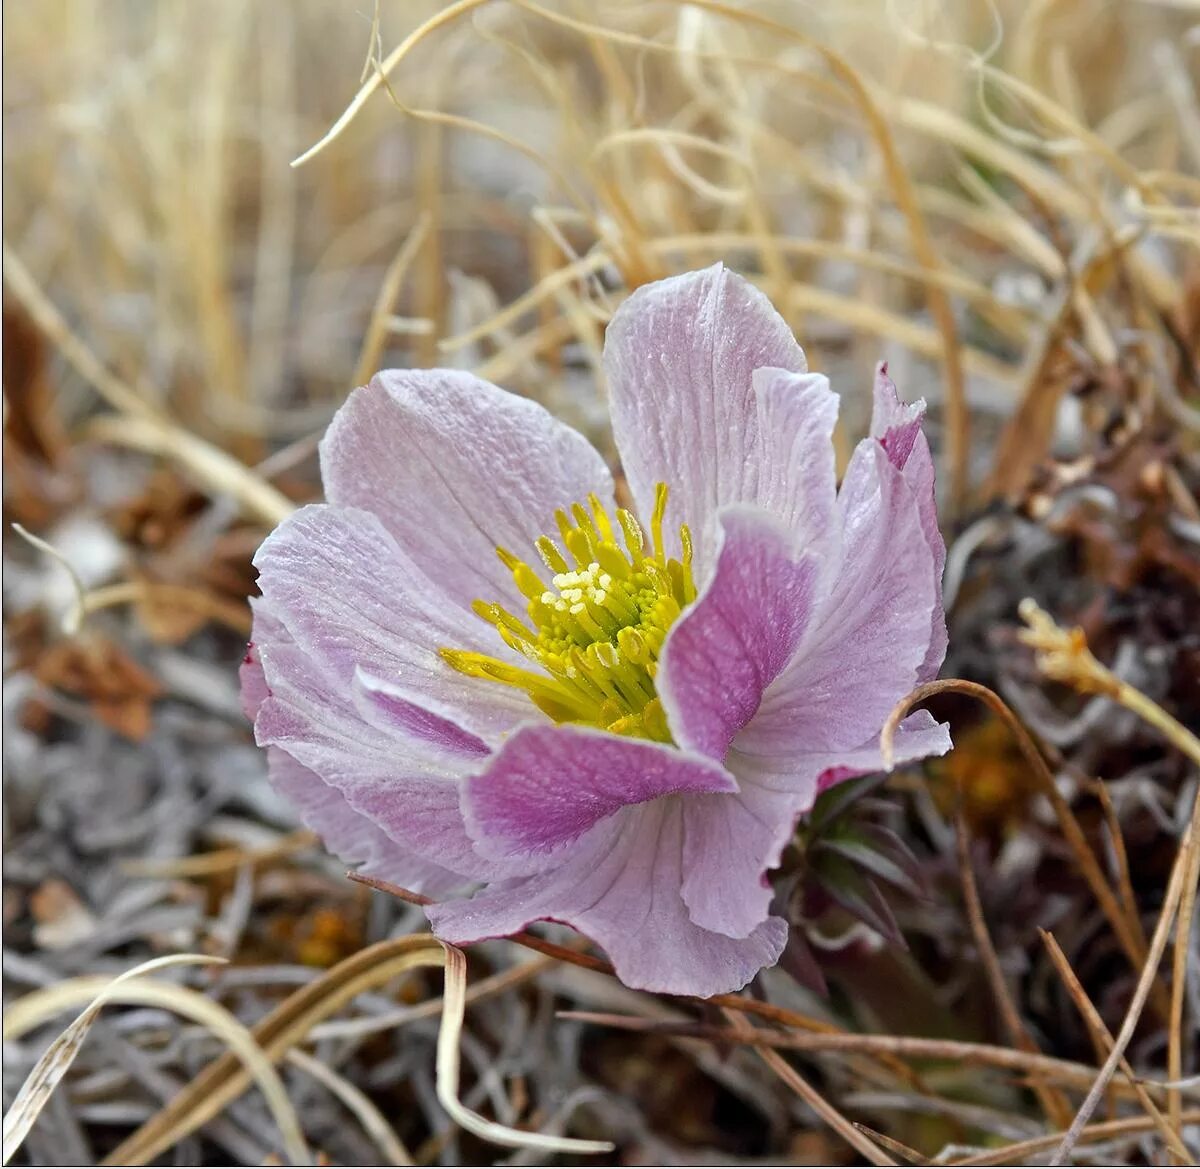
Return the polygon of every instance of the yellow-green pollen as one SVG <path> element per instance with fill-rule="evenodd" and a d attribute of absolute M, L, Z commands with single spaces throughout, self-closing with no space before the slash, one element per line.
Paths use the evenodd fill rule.
<path fill-rule="evenodd" d="M 657 487 L 649 541 L 632 513 L 618 508 L 615 525 L 597 496 L 555 512 L 560 541 L 542 535 L 534 544 L 552 580 L 549 588 L 536 570 L 503 547 L 495 551 L 528 601 L 526 621 L 492 601 L 475 600 L 474 612 L 494 626 L 502 639 L 537 668 L 532 671 L 477 652 L 447 648 L 439 652 L 459 672 L 525 690 L 533 702 L 555 721 L 594 725 L 618 734 L 669 742 L 670 735 L 654 683 L 658 657 L 670 625 L 696 594 L 692 571 L 692 540 L 686 523 L 679 528 L 681 559 L 668 557 L 662 533 L 669 489 L 661 482 Z"/>

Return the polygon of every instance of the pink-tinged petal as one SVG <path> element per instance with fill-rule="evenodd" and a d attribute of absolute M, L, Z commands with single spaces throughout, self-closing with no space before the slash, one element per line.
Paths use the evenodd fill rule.
<path fill-rule="evenodd" d="M 838 498 L 843 554 L 824 605 L 810 623 L 797 654 L 764 695 L 758 713 L 735 742 L 736 748 L 754 755 L 791 757 L 854 748 L 877 734 L 894 704 L 914 687 L 929 647 L 934 609 L 939 604 L 933 552 L 924 534 L 920 507 L 901 472 L 889 460 L 882 446 L 873 439 L 862 442 L 855 452 Z"/>
<path fill-rule="evenodd" d="M 837 549 L 829 546 L 835 535 L 837 479 L 833 435 L 839 413 L 839 400 L 823 374 L 796 374 L 784 369 L 766 368 L 755 371 L 752 379 L 757 401 L 759 430 L 761 447 L 757 505 L 779 517 L 805 548 L 818 549 L 831 560 Z"/>
<path fill-rule="evenodd" d="M 888 375 L 886 363 L 881 363 L 877 370 L 874 386 L 874 403 L 871 434 L 879 439 L 893 464 L 901 470 L 919 504 L 923 531 L 934 554 L 933 570 L 938 587 L 938 600 L 932 615 L 930 643 L 917 680 L 922 683 L 935 678 L 944 659 L 947 646 L 947 632 L 940 588 L 945 560 L 945 547 L 938 523 L 935 494 L 935 473 L 928 442 L 922 430 L 925 408 L 923 399 L 907 405 L 901 402 L 894 384 Z"/>
<path fill-rule="evenodd" d="M 873 389 L 873 410 L 870 431 L 871 435 L 879 439 L 893 464 L 899 468 L 904 469 L 921 434 L 926 407 L 923 398 L 908 404 L 900 400 L 894 383 L 888 375 L 886 361 L 877 367 Z"/>
<path fill-rule="evenodd" d="M 668 799 L 626 810 L 593 829 L 570 850 L 560 866 L 535 876 L 493 884 L 471 899 L 446 902 L 426 909 L 437 936 L 458 945 L 512 934 L 541 919 L 568 923 L 606 950 L 622 982 L 634 989 L 704 997 L 739 990 L 762 968 L 776 963 L 786 941 L 787 926 L 779 917 L 769 917 L 746 938 L 733 938 L 696 926 L 682 900 L 684 829 L 681 799 Z"/>
<path fill-rule="evenodd" d="M 768 790 L 793 798 L 798 814 L 806 813 L 823 790 L 843 780 L 887 770 L 880 749 L 880 737 L 878 731 L 870 740 L 854 748 L 790 755 L 757 756 L 733 746 L 726 764 L 737 778 L 743 791 Z M 898 726 L 893 742 L 893 768 L 945 753 L 952 747 L 948 726 L 937 722 L 927 711 L 921 710 L 907 717 Z"/>
<path fill-rule="evenodd" d="M 262 703 L 269 695 L 261 661 L 261 646 L 282 643 L 291 644 L 291 639 L 282 624 L 263 603 L 261 598 L 254 597 L 249 600 L 252 613 L 252 633 L 239 672 L 241 705 L 246 718 L 253 722 Z"/>
<path fill-rule="evenodd" d="M 252 722 L 263 702 L 269 695 L 256 644 L 252 639 L 248 645 L 239 672 L 241 707 L 246 717 Z"/>
<path fill-rule="evenodd" d="M 475 756 L 464 759 L 427 746 L 423 754 L 416 740 L 400 735 L 389 722 L 367 720 L 340 684 L 321 673 L 316 664 L 295 645 L 279 644 L 261 651 L 261 662 L 270 695 L 261 705 L 255 724 L 256 739 L 260 746 L 279 748 L 340 795 L 351 809 L 361 814 L 397 845 L 397 855 L 410 854 L 463 876 L 463 883 L 528 870 L 520 866 L 497 864 L 478 855 L 467 832 L 460 809 L 460 790 L 466 768 L 478 762 Z"/>
<path fill-rule="evenodd" d="M 319 834 L 326 847 L 348 865 L 354 865 L 367 874 L 431 896 L 443 896 L 463 890 L 471 881 L 407 850 L 392 840 L 369 819 L 351 807 L 343 794 L 277 747 L 267 750 L 270 779 L 273 786 L 296 810 L 305 825 Z"/>
<path fill-rule="evenodd" d="M 671 628 L 663 648 L 655 683 L 674 737 L 681 746 L 722 760 L 736 733 L 752 719 L 767 687 L 779 675 L 794 653 L 813 611 L 817 559 L 798 551 L 795 539 L 776 518 L 742 504 L 723 510 L 719 516 L 720 548 L 712 576 L 703 592 Z"/>
<path fill-rule="evenodd" d="M 837 762 L 828 764 L 818 776 L 816 795 L 843 780 L 887 770 L 934 756 L 942 756 L 952 748 L 948 724 L 938 723 L 928 711 L 920 710 L 909 716 L 899 724 L 894 735 L 891 768 L 886 765 L 882 755 L 879 737 L 852 752 L 840 754 Z"/>
<path fill-rule="evenodd" d="M 544 855 L 576 840 L 594 826 L 624 808 L 674 794 L 737 791 L 733 776 L 711 761 L 663 744 L 623 737 L 579 725 L 523 727 L 506 741 L 482 773 L 467 780 L 463 796 L 464 815 L 479 852 L 500 859 L 516 855 Z"/>
<path fill-rule="evenodd" d="M 773 892 L 767 878 L 767 871 L 778 866 L 783 851 L 792 836 L 800 809 L 794 793 L 777 791 L 751 783 L 741 783 L 738 794 L 693 797 L 684 802 L 684 879 L 681 892 L 692 920 L 701 927 L 733 937 L 746 937 L 766 921 Z"/>
<path fill-rule="evenodd" d="M 450 719 L 416 704 L 399 687 L 359 669 L 355 676 L 354 694 L 359 705 L 408 737 L 430 745 L 440 752 L 476 760 L 487 755 L 489 750 L 485 743 Z"/>
<path fill-rule="evenodd" d="M 614 435 L 633 495 L 644 520 L 652 513 L 656 482 L 665 482 L 671 491 L 668 515 L 672 527 L 683 521 L 691 525 L 701 556 L 708 536 L 714 535 L 716 511 L 727 504 L 755 500 L 758 487 L 758 407 L 752 381 L 754 370 L 772 366 L 799 373 L 806 370 L 805 357 L 787 325 L 763 294 L 742 278 L 719 265 L 646 285 L 631 294 L 608 325 L 603 358 L 609 386 Z"/>
<path fill-rule="evenodd" d="M 485 621 L 447 601 L 398 546 L 378 516 L 362 511 L 316 505 L 300 509 L 269 536 L 255 557 L 263 599 L 261 603 L 301 649 L 349 694 L 359 670 L 390 683 L 407 699 L 492 744 L 518 722 L 541 717 L 521 691 L 466 676 L 452 669 L 438 654 L 439 647 L 475 649 L 509 661 L 514 656 Z"/>
<path fill-rule="evenodd" d="M 495 551 L 499 545 L 528 560 L 538 535 L 555 531 L 554 511 L 595 493 L 606 503 L 612 499 L 612 479 L 602 459 L 586 439 L 531 400 L 510 394 L 465 372 L 394 370 L 379 373 L 369 385 L 354 392 L 335 418 L 320 447 L 322 474 L 329 503 L 375 512 L 400 547 L 435 585 L 438 596 L 466 608 L 477 598 L 525 606 Z"/>

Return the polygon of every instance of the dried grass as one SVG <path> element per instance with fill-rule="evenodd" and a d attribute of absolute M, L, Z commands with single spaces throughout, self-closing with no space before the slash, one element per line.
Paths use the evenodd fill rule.
<path fill-rule="evenodd" d="M 55 0 L 5 9 L 5 513 L 37 546 L 6 539 L 6 950 L 6 1150 L 37 1164 L 146 1163 L 173 1147 L 180 1163 L 248 1163 L 314 1148 L 344 1163 L 491 1159 L 494 1139 L 525 1146 L 512 1162 L 617 1144 L 616 1158 L 733 1163 L 763 1158 L 1001 1164 L 1048 1156 L 1133 1164 L 1195 1155 L 1198 826 L 1186 637 L 1153 641 L 1154 613 L 1186 609 L 1199 526 L 1200 145 L 1194 6 L 1177 3 L 768 5 L 412 1 L 357 14 L 324 0 L 278 6 Z M 315 441 L 350 388 L 380 365 L 458 364 L 539 399 L 608 449 L 598 359 L 605 321 L 640 282 L 722 258 L 759 281 L 845 396 L 840 451 L 864 430 L 872 366 L 884 355 L 907 395 L 928 398 L 950 546 L 951 671 L 972 678 L 916 696 L 981 698 L 1018 739 L 1017 763 L 971 754 L 968 703 L 961 705 L 958 835 L 932 770 L 875 813 L 916 843 L 937 893 L 901 916 L 914 953 L 894 960 L 853 930 L 823 954 L 836 997 L 817 999 L 782 975 L 709 1006 L 622 994 L 603 960 L 531 934 L 532 964 L 507 945 L 486 946 L 472 985 L 454 956 L 440 1000 L 416 968 L 444 963 L 410 904 L 348 883 L 272 796 L 237 709 L 234 673 L 248 621 L 249 556 L 269 526 L 318 493 Z M 1076 659 L 1056 690 L 1015 650 L 1016 603 L 1029 592 L 1086 625 L 1104 673 Z M 195 950 L 236 959 L 215 978 L 146 979 L 153 956 Z M 151 677 L 126 711 L 110 685 L 120 672 Z M 56 1040 L 47 1014 L 103 996 Z M 50 657 L 63 646 L 95 649 L 93 674 Z M 710 1092 L 745 1120 L 722 1127 L 704 1112 Z M 979 811 L 996 774 L 1014 811 Z M 1107 621 L 1097 595 L 1152 615 Z M 1158 566 L 1117 585 L 1121 563 Z"/>

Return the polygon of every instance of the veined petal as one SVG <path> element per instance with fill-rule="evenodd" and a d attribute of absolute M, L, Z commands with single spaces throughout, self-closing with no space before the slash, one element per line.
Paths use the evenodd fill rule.
<path fill-rule="evenodd" d="M 798 552 L 795 540 L 777 519 L 756 509 L 743 505 L 726 508 L 719 515 L 720 547 L 712 577 L 700 596 L 672 627 L 664 645 L 655 682 L 673 734 L 679 745 L 721 761 L 736 734 L 753 718 L 765 691 L 792 658 L 813 611 L 818 564 L 815 558 Z"/>
<path fill-rule="evenodd" d="M 776 963 L 788 936 L 784 920 L 770 916 L 745 938 L 733 938 L 701 928 L 691 918 L 682 897 L 684 831 L 681 799 L 669 799 L 626 810 L 590 831 L 568 853 L 562 865 L 534 876 L 493 884 L 468 900 L 447 901 L 426 909 L 437 936 L 458 945 L 516 933 L 538 919 L 565 922 L 591 938 L 607 952 L 621 981 L 632 988 L 665 993 L 707 996 L 739 990 L 763 967 Z"/>
<path fill-rule="evenodd" d="M 304 675 L 307 685 L 323 687 L 328 700 L 339 706 L 349 698 L 355 713 L 346 705 L 345 714 L 348 719 L 360 718 L 370 726 L 394 736 L 391 751 L 413 764 L 428 764 L 441 771 L 454 772 L 467 768 L 489 752 L 485 744 L 453 722 L 451 718 L 417 705 L 398 687 L 356 669 L 349 696 L 341 680 L 329 675 L 325 666 L 300 654 L 293 639 L 262 598 L 251 598 L 254 639 L 249 643 L 240 672 L 242 705 L 247 718 L 254 723 L 264 701 L 272 695 L 263 670 L 262 657 L 264 651 L 273 657 L 277 665 L 290 663 Z"/>
<path fill-rule="evenodd" d="M 672 492 L 672 516 L 693 526 L 699 557 L 715 532 L 716 512 L 726 504 L 755 501 L 759 484 L 758 407 L 752 381 L 754 370 L 771 366 L 801 374 L 806 368 L 805 357 L 787 325 L 763 294 L 742 278 L 720 265 L 646 285 L 633 292 L 609 322 L 603 359 L 609 386 L 614 434 L 633 495 L 643 518 L 652 514 L 656 482 L 667 482 Z"/>
<path fill-rule="evenodd" d="M 886 363 L 881 363 L 876 372 L 871 434 L 879 439 L 892 463 L 900 469 L 919 504 L 922 528 L 933 553 L 933 570 L 937 586 L 937 601 L 932 616 L 930 644 L 918 673 L 918 682 L 926 682 L 935 677 L 940 669 L 947 646 L 947 632 L 940 588 L 945 560 L 945 546 L 939 527 L 936 508 L 934 468 L 928 442 L 922 430 L 925 408 L 923 399 L 907 405 L 901 402 L 894 384 L 888 375 Z"/>
<path fill-rule="evenodd" d="M 334 420 L 320 446 L 322 479 L 330 504 L 375 512 L 400 548 L 434 586 L 438 595 L 466 608 L 479 596 L 523 607 L 524 602 L 494 550 L 501 545 L 520 557 L 529 554 L 538 535 L 554 529 L 554 509 L 585 500 L 592 491 L 606 504 L 613 499 L 613 483 L 604 462 L 587 440 L 533 401 L 506 392 L 467 373 L 449 370 L 392 370 L 379 373 L 369 385 L 354 392 Z"/>
<path fill-rule="evenodd" d="M 934 608 L 938 604 L 933 552 L 924 534 L 920 508 L 901 471 L 893 465 L 878 441 L 869 438 L 857 447 L 838 497 L 843 555 L 824 604 L 810 623 L 795 657 L 768 689 L 756 715 L 734 744 L 751 755 L 788 757 L 854 748 L 876 735 L 895 703 L 913 688 L 929 647 Z"/>
<path fill-rule="evenodd" d="M 372 513 L 315 504 L 297 511 L 268 538 L 255 557 L 264 606 L 300 648 L 349 695 L 358 671 L 391 683 L 410 701 L 443 717 L 452 717 L 461 728 L 491 744 L 518 722 L 540 717 L 525 696 L 507 687 L 487 684 L 454 671 L 437 653 L 440 647 L 475 649 L 509 661 L 515 657 L 484 622 L 443 598 L 415 564 L 404 554 L 380 519 Z"/>
<path fill-rule="evenodd" d="M 674 794 L 737 791 L 735 779 L 716 763 L 660 743 L 628 738 L 577 725 L 522 727 L 502 745 L 482 773 L 467 780 L 463 796 L 464 815 L 479 852 L 502 860 L 515 854 L 544 855 L 578 839 L 593 826 L 624 808 Z"/>
<path fill-rule="evenodd" d="M 751 375 L 757 403 L 760 444 L 760 465 L 756 504 L 780 518 L 802 548 L 818 550 L 830 562 L 836 557 L 836 471 L 833 435 L 839 413 L 839 400 L 824 375 L 791 372 L 785 369 L 763 368 Z"/>
<path fill-rule="evenodd" d="M 459 800 L 462 780 L 469 766 L 478 764 L 476 757 L 463 758 L 440 750 L 419 754 L 412 741 L 399 736 L 390 724 L 368 721 L 352 702 L 348 692 L 323 674 L 297 645 L 279 644 L 261 649 L 261 661 L 269 696 L 262 702 L 255 723 L 256 740 L 261 746 L 278 748 L 336 792 L 350 809 L 363 816 L 395 844 L 395 858 L 409 854 L 462 876 L 460 884 L 528 870 L 528 866 L 502 865 L 478 855 L 463 823 Z"/>
<path fill-rule="evenodd" d="M 262 703 L 270 694 L 264 677 L 258 645 L 262 641 L 274 642 L 281 639 L 290 640 L 282 626 L 261 603 L 258 598 L 250 598 L 252 614 L 252 637 L 248 644 L 239 672 L 240 697 L 242 709 L 247 719 L 253 722 Z"/>
<path fill-rule="evenodd" d="M 729 754 L 728 766 L 735 774 L 743 791 L 766 790 L 793 797 L 799 814 L 807 812 L 821 791 L 843 780 L 887 770 L 880 748 L 880 736 L 878 731 L 870 740 L 853 748 L 804 754 L 759 756 L 734 747 Z M 920 710 L 907 717 L 899 724 L 893 740 L 893 767 L 945 754 L 952 746 L 947 724 L 939 723 L 926 711 Z"/>
<path fill-rule="evenodd" d="M 450 718 L 423 707 L 410 699 L 401 687 L 364 671 L 360 668 L 355 673 L 354 692 L 357 705 L 368 712 L 368 718 L 374 715 L 405 735 L 448 755 L 459 756 L 466 760 L 476 760 L 488 754 L 489 750 L 483 741 L 458 725 Z"/>
<path fill-rule="evenodd" d="M 809 811 L 822 790 L 844 780 L 885 769 L 877 734 L 873 740 L 854 749 L 808 755 L 756 757 L 733 747 L 726 763 L 738 778 L 739 791 L 736 795 L 692 797 L 685 803 L 685 877 L 682 895 L 696 924 L 737 937 L 751 930 L 765 918 L 773 894 L 765 874 L 777 865 L 794 832 L 798 817 Z M 950 750 L 948 727 L 938 723 L 925 711 L 919 711 L 902 721 L 893 740 L 895 767 Z"/>
<path fill-rule="evenodd" d="M 943 756 L 953 747 L 948 724 L 938 723 L 927 710 L 918 710 L 900 722 L 893 737 L 891 768 L 883 760 L 879 736 L 851 752 L 840 753 L 837 758 L 816 759 L 815 763 L 824 765 L 819 772 L 816 795 L 843 780 L 887 770 L 934 756 Z"/>
<path fill-rule="evenodd" d="M 431 896 L 443 896 L 462 890 L 472 883 L 470 879 L 423 858 L 394 841 L 366 816 L 352 807 L 343 793 L 300 764 L 283 750 L 272 747 L 267 750 L 270 781 L 275 789 L 291 803 L 306 826 L 320 835 L 326 846 L 346 864 L 355 865 L 364 873 Z"/>
<path fill-rule="evenodd" d="M 888 375 L 886 361 L 877 366 L 873 388 L 873 406 L 870 434 L 880 440 L 893 464 L 903 471 L 921 435 L 926 406 L 922 398 L 908 404 L 901 401 L 894 383 Z"/>
<path fill-rule="evenodd" d="M 394 841 L 365 816 L 351 807 L 344 794 L 278 747 L 267 747 L 268 774 L 273 787 L 295 808 L 305 826 L 320 834 L 327 847 L 347 864 L 356 865 L 365 873 L 430 895 L 443 896 L 470 885 L 470 879 L 420 857 Z M 240 670 L 243 708 L 253 722 L 264 702 L 272 697 L 256 642 L 251 642 Z M 255 598 L 255 635 L 268 645 L 291 643 L 285 632 Z"/>
<path fill-rule="evenodd" d="M 773 892 L 767 878 L 767 871 L 778 866 L 783 851 L 792 836 L 796 820 L 804 809 L 793 791 L 781 791 L 739 780 L 739 791 L 731 795 L 693 796 L 684 802 L 684 878 L 681 891 L 692 921 L 704 928 L 733 937 L 748 937 L 767 920 Z"/>

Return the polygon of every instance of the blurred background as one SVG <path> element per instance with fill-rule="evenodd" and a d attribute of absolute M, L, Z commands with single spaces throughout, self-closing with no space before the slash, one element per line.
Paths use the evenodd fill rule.
<path fill-rule="evenodd" d="M 1008 1147 L 1065 1126 L 1129 1006 L 1197 782 L 1184 753 L 1125 709 L 1044 679 L 1016 637 L 1018 601 L 1032 595 L 1062 624 L 1082 626 L 1096 655 L 1187 727 L 1200 725 L 1200 9 L 1185 0 L 859 0 L 849 3 L 483 2 L 8 0 L 4 24 L 4 966 L 6 1002 L 41 994 L 5 1033 L 5 1107 L 49 1044 L 107 976 L 181 950 L 230 958 L 225 969 L 168 968 L 155 978 L 197 990 L 247 1026 L 369 944 L 424 928 L 420 910 L 350 883 L 272 792 L 238 704 L 236 673 L 248 632 L 253 550 L 291 507 L 320 497 L 315 444 L 347 392 L 383 366 L 460 366 L 543 402 L 611 454 L 599 361 L 605 322 L 631 288 L 720 258 L 760 282 L 842 396 L 841 456 L 866 429 L 873 365 L 886 358 L 903 397 L 929 400 L 947 558 L 951 645 L 945 672 L 996 688 L 1038 739 L 1070 821 L 1040 787 L 1003 723 L 961 695 L 942 698 L 958 750 L 801 830 L 787 893 L 797 945 L 755 992 L 827 1029 L 1040 1051 L 1076 1068 L 1040 1080 L 980 1056 L 909 1061 L 810 1052 L 795 1065 L 841 1110 L 914 1156 Z M 689 1005 L 630 993 L 603 975 L 492 943 L 471 953 L 475 996 L 462 1038 L 464 1102 L 503 1123 L 615 1140 L 614 1164 L 854 1163 L 863 1157 L 753 1052 L 671 1034 L 667 1023 L 708 1018 Z M 386 980 L 305 1037 L 281 1071 L 308 1145 L 332 1164 L 536 1162 L 462 1134 L 437 1104 L 433 1078 L 440 973 Z M 31 1165 L 94 1164 L 139 1129 L 226 1046 L 211 1029 L 160 1004 L 105 1010 L 17 1156 Z M 1135 1067 L 1193 1075 L 1200 974 L 1187 932 L 1162 971 L 1128 1053 Z M 265 1164 L 283 1148 L 265 1098 L 250 1089 L 213 1117 L 173 1116 L 166 1164 Z M 1096 1121 L 1132 1122 L 1089 1154 L 1106 1163 L 1154 1163 L 1164 1132 L 1130 1090 L 1112 1088 Z M 566 1008 L 642 1015 L 658 1034 L 554 1018 Z M 1037 928 L 1051 929 L 1077 980 L 1066 979 Z M 1164 1105 L 1178 1134 L 1189 1131 L 1179 1091 Z M 1014 1006 L 998 1009 L 996 971 Z"/>

